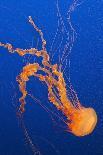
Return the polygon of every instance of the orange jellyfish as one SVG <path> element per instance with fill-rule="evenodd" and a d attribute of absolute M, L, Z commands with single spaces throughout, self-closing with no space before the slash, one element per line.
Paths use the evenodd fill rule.
<path fill-rule="evenodd" d="M 84 136 L 89 134 L 92 133 L 97 123 L 97 115 L 94 109 L 90 107 L 88 108 L 83 107 L 80 103 L 79 101 L 75 104 L 72 103 L 68 97 L 67 92 L 65 80 L 63 76 L 63 72 L 60 70 L 58 65 L 56 64 L 51 64 L 49 55 L 46 49 L 46 41 L 44 38 L 43 33 L 35 24 L 30 15 L 29 18 L 29 22 L 39 34 L 41 38 L 42 44 L 42 48 L 43 49 L 39 50 L 35 48 L 27 49 L 14 48 L 11 44 L 5 44 L 0 42 L 0 46 L 7 48 L 10 53 L 17 53 L 21 56 L 28 54 L 34 55 L 38 57 L 42 57 L 42 65 L 41 65 L 38 63 L 34 63 L 32 64 L 30 63 L 25 66 L 24 66 L 22 71 L 17 78 L 17 82 L 19 83 L 19 90 L 21 91 L 22 95 L 22 96 L 19 100 L 21 104 L 20 105 L 19 111 L 24 114 L 26 101 L 25 100 L 28 93 L 26 89 L 26 84 L 31 76 L 37 77 L 40 81 L 42 81 L 47 85 L 48 89 L 48 98 L 51 103 L 59 110 L 63 113 L 62 114 L 66 117 L 66 122 L 69 133 L 70 132 L 76 136 Z M 46 74 L 42 74 L 43 71 Z"/>

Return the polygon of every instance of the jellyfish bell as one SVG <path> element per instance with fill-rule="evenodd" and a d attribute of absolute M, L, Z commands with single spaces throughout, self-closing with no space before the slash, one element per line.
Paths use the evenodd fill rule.
<path fill-rule="evenodd" d="M 92 108 L 87 108 L 81 107 L 83 108 L 72 110 L 74 111 L 70 116 L 69 114 L 70 119 L 70 123 L 68 123 L 68 126 L 71 132 L 72 133 L 76 136 L 83 136 L 88 135 L 92 133 L 97 123 L 97 115 L 94 109 Z"/>

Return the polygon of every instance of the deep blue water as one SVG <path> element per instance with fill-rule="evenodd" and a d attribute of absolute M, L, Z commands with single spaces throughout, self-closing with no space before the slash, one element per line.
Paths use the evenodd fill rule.
<path fill-rule="evenodd" d="M 26 113 L 25 111 L 24 120 L 25 124 L 29 133 L 32 138 L 33 142 L 43 155 L 92 155 L 103 155 L 103 86 L 103 15 L 103 0 L 85 0 L 73 13 L 71 17 L 72 23 L 77 33 L 77 38 L 74 44 L 70 58 L 71 62 L 71 80 L 72 84 L 78 95 L 80 101 L 84 106 L 88 107 L 92 106 L 96 110 L 98 117 L 98 122 L 94 132 L 90 135 L 80 138 L 76 137 L 69 133 L 64 130 L 60 121 L 51 119 L 50 114 L 47 113 L 43 108 L 28 97 L 27 100 Z M 7 43 L 7 42 L 11 43 L 16 47 L 25 48 L 29 48 L 37 46 L 38 35 L 26 20 L 30 14 L 35 21 L 38 26 L 43 30 L 44 36 L 47 41 L 47 50 L 49 51 L 53 39 L 56 32 L 58 19 L 57 17 L 56 0 L 30 0 L 17 0 L 5 0 L 0 2 L 0 41 Z M 22 70 L 22 68 L 26 63 L 24 58 L 20 57 L 16 54 L 10 54 L 6 49 L 0 48 L 0 155 L 31 155 L 32 153 L 31 148 L 27 144 L 25 137 L 21 128 L 18 121 L 16 114 L 16 110 L 17 104 L 20 105 L 18 100 L 21 95 L 19 91 L 18 85 L 16 81 L 16 77 Z M 32 94 L 38 98 L 44 103 L 48 105 L 47 92 L 47 88 L 36 79 L 31 78 L 27 88 Z M 72 2 L 71 0 L 59 0 L 59 7 L 63 16 L 65 23 L 66 21 L 66 16 L 65 16 L 69 6 Z M 68 65 L 65 72 L 68 77 Z M 56 62 L 57 53 L 55 54 L 54 62 Z M 40 41 L 37 47 L 40 48 Z M 57 44 L 59 44 L 59 40 L 57 39 Z"/>

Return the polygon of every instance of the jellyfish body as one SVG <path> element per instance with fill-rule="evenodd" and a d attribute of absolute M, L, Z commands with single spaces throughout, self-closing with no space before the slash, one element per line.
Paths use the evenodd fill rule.
<path fill-rule="evenodd" d="M 48 89 L 48 98 L 51 103 L 59 110 L 61 111 L 66 118 L 66 123 L 68 130 L 69 131 L 75 135 L 78 136 L 84 136 L 90 134 L 94 129 L 96 125 L 97 121 L 97 117 L 96 113 L 93 108 L 86 108 L 81 105 L 79 101 L 78 102 L 76 105 L 71 102 L 68 97 L 65 80 L 64 79 L 62 71 L 59 70 L 59 66 L 56 64 L 54 64 L 52 65 L 49 60 L 50 58 L 46 49 L 46 42 L 43 36 L 43 34 L 41 30 L 37 27 L 31 17 L 29 17 L 29 21 L 30 23 L 39 34 L 41 38 L 42 42 L 42 48 L 43 49 L 39 50 L 35 48 L 27 49 L 22 49 L 18 48 L 14 49 L 14 47 L 10 44 L 8 44 L 0 43 L 0 46 L 7 48 L 10 53 L 17 53 L 21 56 L 28 54 L 34 55 L 38 57 L 42 57 L 42 65 L 41 65 L 37 63 L 30 64 L 30 63 L 25 66 L 24 66 L 22 71 L 17 78 L 17 82 L 19 83 L 19 88 L 22 94 L 22 96 L 19 100 L 21 104 L 19 110 L 22 114 L 23 112 L 24 114 L 26 101 L 25 100 L 28 93 L 26 89 L 26 84 L 31 76 L 37 77 L 40 81 L 42 81 L 47 85 Z M 40 70 L 46 74 L 39 73 Z"/>
<path fill-rule="evenodd" d="M 87 108 L 81 107 L 83 108 L 74 111 L 74 114 L 68 116 L 69 119 L 70 117 L 70 123 L 68 123 L 68 126 L 70 130 L 74 135 L 79 136 L 84 136 L 92 133 L 97 123 L 97 117 L 96 113 L 93 108 Z"/>

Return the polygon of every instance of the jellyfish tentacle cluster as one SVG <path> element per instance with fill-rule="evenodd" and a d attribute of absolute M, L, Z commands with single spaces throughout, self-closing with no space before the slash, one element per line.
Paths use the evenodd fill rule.
<path fill-rule="evenodd" d="M 66 123 L 69 131 L 75 135 L 78 136 L 84 136 L 90 134 L 94 129 L 96 125 L 97 121 L 97 117 L 96 113 L 93 108 L 86 108 L 81 105 L 79 101 L 78 102 L 75 106 L 71 102 L 68 97 L 67 93 L 66 84 L 65 80 L 63 76 L 63 72 L 59 70 L 59 68 L 58 64 L 53 64 L 53 66 L 50 62 L 50 57 L 46 49 L 46 41 L 43 36 L 43 32 L 37 27 L 33 20 L 31 16 L 29 16 L 29 22 L 39 34 L 41 38 L 42 44 L 42 48 L 43 49 L 39 50 L 35 48 L 25 49 L 16 48 L 16 50 L 11 44 L 7 43 L 5 44 L 0 42 L 0 46 L 6 48 L 11 53 L 17 53 L 21 56 L 28 55 L 26 54 L 34 55 L 38 57 L 42 57 L 42 65 L 41 65 L 38 63 L 30 63 L 23 67 L 22 72 L 18 75 L 16 79 L 19 84 L 19 89 L 22 94 L 21 98 L 19 99 L 20 103 L 20 107 L 19 109 L 21 113 L 24 113 L 25 110 L 26 100 L 25 100 L 28 93 L 26 89 L 26 84 L 31 76 L 37 77 L 40 81 L 42 81 L 47 85 L 48 89 L 48 98 L 51 103 L 53 103 L 57 109 L 61 111 L 66 118 Z M 45 75 L 41 73 L 43 72 L 46 74 Z M 40 74 L 39 71 L 42 71 Z"/>

